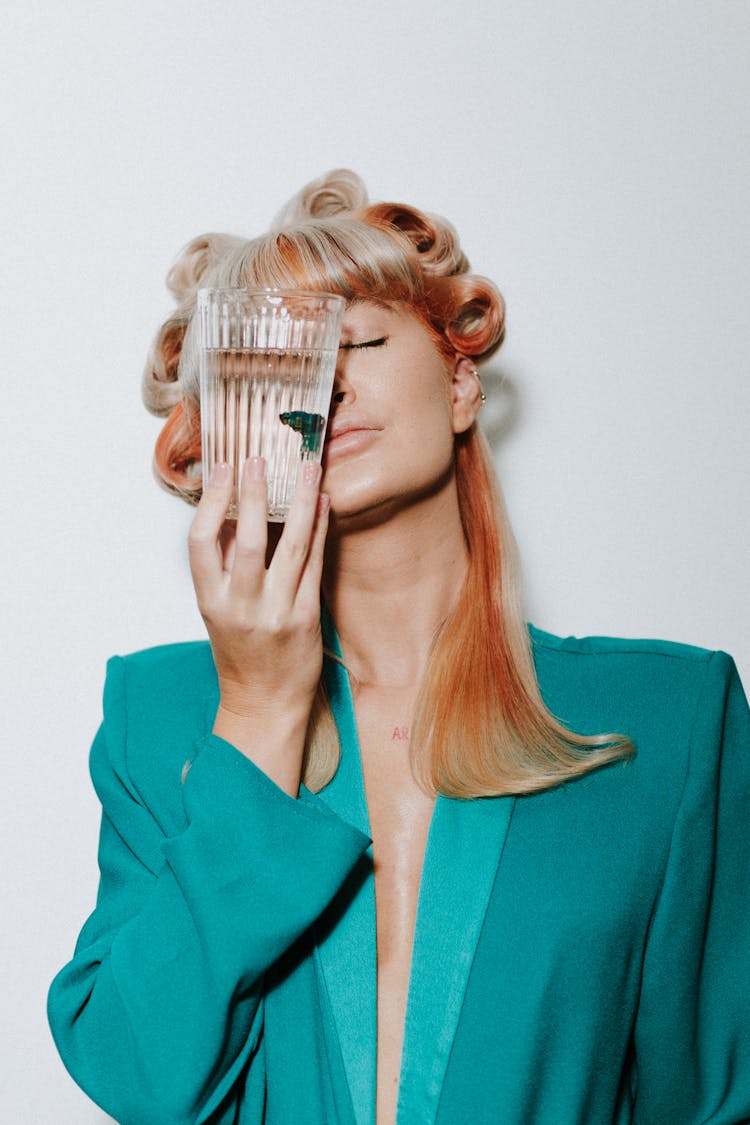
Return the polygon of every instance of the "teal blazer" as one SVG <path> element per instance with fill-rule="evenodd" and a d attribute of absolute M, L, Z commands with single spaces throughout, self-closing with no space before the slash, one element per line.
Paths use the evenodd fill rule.
<path fill-rule="evenodd" d="M 732 1125 L 750 1120 L 750 716 L 734 666 L 727 655 L 659 642 L 561 639 L 531 631 L 542 694 L 553 712 L 579 732 L 627 732 L 637 744 L 638 756 L 539 795 L 463 801 L 438 797 L 431 825 L 421 883 L 407 1007 L 398 1112 L 399 1125 Z M 329 659 L 324 672 L 343 748 L 340 769 L 323 792 L 289 798 L 233 746 L 210 734 L 218 698 L 215 670 L 207 642 L 162 647 L 109 662 L 103 724 L 92 747 L 91 772 L 102 806 L 99 897 L 70 961 L 51 985 L 48 1016 L 63 1061 L 82 1088 L 123 1125 L 373 1125 L 376 1075 L 376 930 L 370 838 L 352 702 L 346 671 Z"/>

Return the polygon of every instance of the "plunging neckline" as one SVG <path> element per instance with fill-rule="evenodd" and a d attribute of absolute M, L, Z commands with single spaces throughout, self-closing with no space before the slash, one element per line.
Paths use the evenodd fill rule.
<path fill-rule="evenodd" d="M 398 1125 L 433 1125 L 443 1081 L 484 916 L 509 825 L 514 799 L 510 797 L 457 800 L 438 795 L 431 818 L 422 868 L 406 1004 L 397 1111 Z M 371 845 L 364 861 L 366 867 L 343 912 L 317 945 L 316 954 L 338 1039 L 342 1062 L 352 1097 L 353 1118 L 357 1125 L 375 1125 L 377 1066 L 377 964 L 374 880 Z M 324 680 L 341 741 L 341 761 L 335 777 L 318 795 L 338 815 L 371 837 L 352 694 L 348 674 L 341 662 L 341 646 L 326 608 L 323 612 L 324 647 L 338 658 L 325 657 Z"/>

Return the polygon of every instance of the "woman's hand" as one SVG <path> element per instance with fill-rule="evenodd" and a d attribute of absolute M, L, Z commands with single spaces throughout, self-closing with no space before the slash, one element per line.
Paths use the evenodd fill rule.
<path fill-rule="evenodd" d="M 232 492 L 232 469 L 217 465 L 203 493 L 189 536 L 190 565 L 199 607 L 208 631 L 220 685 L 220 701 L 213 732 L 234 744 L 291 795 L 297 796 L 308 719 L 322 666 L 320 587 L 329 505 L 328 497 L 319 494 L 320 466 L 309 463 L 302 468 L 289 516 L 270 564 L 266 570 L 267 539 L 265 462 L 257 457 L 245 462 L 235 536 L 227 539 L 224 526 Z"/>

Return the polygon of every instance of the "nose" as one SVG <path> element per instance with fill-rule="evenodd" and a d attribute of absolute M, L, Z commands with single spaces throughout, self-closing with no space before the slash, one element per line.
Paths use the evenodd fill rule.
<path fill-rule="evenodd" d="M 334 379 L 332 399 L 332 404 L 337 405 L 353 402 L 356 396 L 345 372 L 345 367 L 344 358 L 340 352 L 336 368 Z"/>

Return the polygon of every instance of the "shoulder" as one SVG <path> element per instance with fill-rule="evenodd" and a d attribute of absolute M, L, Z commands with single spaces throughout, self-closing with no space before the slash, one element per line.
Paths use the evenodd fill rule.
<path fill-rule="evenodd" d="M 734 663 L 727 653 L 660 640 L 601 637 L 558 637 L 531 627 L 532 648 L 540 689 L 546 706 L 565 726 L 582 734 L 617 734 L 629 737 L 637 754 L 626 766 L 599 771 L 576 782 L 574 789 L 581 801 L 590 793 L 602 799 L 614 818 L 625 814 L 647 837 L 655 825 L 667 840 L 683 794 L 695 794 L 696 808 L 713 799 L 722 763 L 734 762 L 733 776 L 750 780 L 750 716 Z M 606 805 L 606 793 L 613 799 Z"/>
<path fill-rule="evenodd" d="M 187 642 L 155 647 L 122 656 L 114 656 L 108 661 L 104 697 L 105 720 L 116 708 L 126 723 L 129 738 L 136 737 L 144 730 L 151 732 L 175 727 L 182 731 L 199 722 L 215 697 L 217 690 L 216 672 L 208 642 Z"/>
<path fill-rule="evenodd" d="M 680 684 L 688 685 L 702 680 L 712 662 L 732 661 L 727 655 L 695 646 L 656 639 L 636 639 L 599 636 L 559 637 L 530 625 L 529 629 L 534 659 L 540 679 L 549 678 L 556 682 L 570 681 L 577 684 L 590 681 L 642 688 L 650 683 L 657 692 L 662 685 L 674 688 Z"/>
<path fill-rule="evenodd" d="M 109 659 L 107 667 L 107 683 L 105 687 L 105 718 L 108 687 L 115 686 L 126 714 L 129 741 L 146 732 L 152 741 L 157 732 L 176 731 L 180 739 L 195 730 L 203 736 L 207 714 L 218 701 L 217 677 L 209 643 L 195 641 L 160 646 Z"/>
<path fill-rule="evenodd" d="M 215 682 L 215 671 L 210 646 L 207 641 L 192 641 L 158 646 L 123 655 L 112 656 L 107 665 L 107 678 L 122 680 L 130 702 L 137 701 L 140 707 L 156 699 L 161 706 L 171 699 L 182 703 L 184 697 L 194 697 L 196 688 L 208 690 Z"/>
<path fill-rule="evenodd" d="M 598 636 L 558 638 L 531 625 L 530 633 L 535 664 L 542 694 L 551 710 L 570 725 L 586 733 L 605 730 L 616 730 L 630 735 L 643 744 L 644 736 L 659 732 L 662 742 L 668 733 L 677 742 L 684 743 L 695 721 L 698 702 L 709 696 L 722 697 L 736 673 L 732 659 L 725 653 L 694 646 L 657 639 L 635 639 Z"/>
<path fill-rule="evenodd" d="M 711 650 L 687 644 L 657 639 L 636 639 L 601 636 L 576 636 L 558 637 L 530 624 L 529 631 L 534 651 L 557 654 L 564 657 L 626 659 L 629 663 L 634 658 L 640 663 L 674 660 L 684 661 L 690 664 L 706 664 L 715 653 Z"/>
<path fill-rule="evenodd" d="M 101 798 L 102 788 L 114 774 L 135 800 L 150 808 L 159 820 L 158 810 L 163 810 L 166 830 L 172 829 L 174 818 L 181 816 L 181 777 L 184 764 L 195 756 L 197 744 L 210 733 L 218 699 L 216 674 L 209 642 L 187 642 L 156 647 L 109 659 L 107 666 L 103 704 L 104 720 L 102 732 L 92 751 L 91 770 L 94 783 Z"/>

